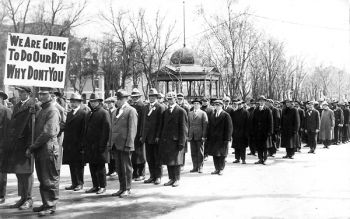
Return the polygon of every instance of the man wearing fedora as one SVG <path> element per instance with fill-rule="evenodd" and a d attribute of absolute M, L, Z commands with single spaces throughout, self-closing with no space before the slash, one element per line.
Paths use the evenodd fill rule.
<path fill-rule="evenodd" d="M 84 137 L 84 144 L 83 146 L 85 163 L 89 163 L 89 167 L 93 185 L 93 187 L 87 190 L 86 189 L 86 193 L 92 193 L 101 194 L 106 191 L 106 172 L 105 163 L 109 163 L 109 152 L 107 147 L 108 143 L 111 125 L 110 121 L 110 117 L 108 113 L 102 106 L 103 99 L 98 97 L 94 92 L 90 96 L 89 107 L 91 108 L 91 112 L 87 115 L 87 119 Z"/>
<path fill-rule="evenodd" d="M 324 148 L 329 148 L 329 147 L 334 136 L 334 132 L 335 120 L 334 113 L 329 107 L 327 102 L 325 100 L 321 105 L 323 110 L 321 114 L 321 123 L 320 127 L 319 138 L 322 142 L 324 144 Z"/>
<path fill-rule="evenodd" d="M 273 118 L 271 110 L 267 107 L 265 105 L 267 99 L 263 95 L 258 98 L 258 106 L 254 111 L 253 120 L 252 122 L 253 140 L 257 150 L 259 160 L 254 164 L 261 164 L 265 165 L 265 162 L 267 158 L 267 152 L 268 148 L 272 147 L 271 138 L 271 136 L 273 132 Z"/>
<path fill-rule="evenodd" d="M 315 153 L 315 151 L 317 143 L 317 135 L 320 129 L 320 118 L 319 113 L 314 107 L 314 102 L 312 101 L 307 101 L 306 105 L 307 109 L 305 116 L 305 132 L 307 135 L 307 144 L 310 148 L 310 151 L 307 153 Z"/>
<path fill-rule="evenodd" d="M 206 140 L 207 132 L 208 118 L 206 113 L 200 109 L 202 103 L 200 99 L 197 98 L 192 101 L 193 106 L 193 110 L 189 112 L 189 122 L 188 141 L 190 141 L 191 151 L 191 156 L 193 165 L 193 169 L 189 171 L 191 172 L 195 172 L 202 173 L 204 156 L 204 143 Z"/>
<path fill-rule="evenodd" d="M 239 99 L 238 99 L 233 102 L 234 109 L 235 108 L 236 109 L 232 114 L 233 125 L 232 140 L 232 146 L 235 150 L 235 161 L 232 163 L 239 163 L 241 159 L 242 160 L 242 164 L 246 164 L 246 149 L 248 146 L 248 124 L 249 114 L 247 110 L 243 108 L 243 101 Z"/>
<path fill-rule="evenodd" d="M 153 183 L 157 185 L 161 183 L 162 173 L 162 166 L 160 157 L 159 140 L 161 131 L 162 117 L 165 110 L 165 106 L 159 103 L 157 99 L 158 93 L 156 89 L 152 88 L 149 93 L 149 104 L 144 107 L 141 137 L 141 142 L 145 143 L 146 151 L 146 157 L 149 169 L 150 175 L 149 179 L 145 180 L 144 183 Z"/>
<path fill-rule="evenodd" d="M 208 155 L 213 156 L 213 158 L 215 169 L 211 174 L 215 174 L 222 175 L 225 167 L 225 160 L 228 154 L 229 142 L 232 138 L 232 121 L 230 116 L 227 112 L 223 110 L 223 101 L 219 99 L 213 102 L 215 109 L 211 115 L 209 119 L 208 130 L 207 134 L 208 148 Z"/>
<path fill-rule="evenodd" d="M 17 178 L 18 186 L 18 195 L 22 198 L 14 204 L 9 207 L 13 208 L 17 208 L 21 210 L 25 210 L 31 208 L 33 203 L 32 198 L 32 192 L 34 177 L 33 179 L 34 163 L 34 158 L 32 155 L 26 156 L 26 149 L 31 145 L 32 133 L 32 113 L 35 113 L 35 103 L 34 99 L 30 98 L 31 90 L 29 87 L 15 87 L 18 91 L 20 100 L 14 107 L 10 123 L 8 127 L 8 134 L 6 155 L 7 159 L 2 160 L 5 172 L 10 173 L 15 173 Z"/>
<path fill-rule="evenodd" d="M 342 141 L 343 143 L 347 143 L 349 141 L 349 137 L 348 133 L 350 120 L 350 113 L 349 106 L 347 102 L 341 104 L 341 107 L 343 111 L 344 119 L 344 124 L 342 130 Z"/>
<path fill-rule="evenodd" d="M 50 93 L 51 88 L 40 88 L 39 95 L 39 99 L 41 103 L 41 109 L 38 113 L 35 126 L 35 139 L 33 144 L 27 149 L 26 154 L 29 158 L 33 152 L 35 159 L 35 166 L 40 186 L 39 186 L 42 199 L 42 206 L 33 208 L 33 212 L 38 212 L 39 216 L 44 216 L 52 214 L 55 212 L 57 203 L 59 198 L 59 182 L 60 178 L 59 173 L 59 146 L 57 137 L 60 131 L 60 115 L 52 100 Z"/>
<path fill-rule="evenodd" d="M 131 106 L 135 108 L 137 112 L 138 118 L 137 131 L 134 143 L 135 150 L 132 154 L 133 174 L 133 179 L 136 181 L 143 181 L 145 178 L 145 165 L 146 159 L 145 144 L 140 141 L 141 131 L 143 119 L 144 115 L 143 114 L 144 107 L 145 105 L 141 99 L 141 95 L 140 91 L 136 88 L 134 88 L 131 94 L 132 104 Z"/>
<path fill-rule="evenodd" d="M 5 102 L 4 101 L 8 98 L 7 94 L 0 90 L 0 161 L 4 160 L 8 158 L 6 158 L 5 147 L 7 143 L 6 138 L 7 140 L 7 135 L 8 127 L 11 117 L 12 113 L 10 109 L 5 106 Z M 6 192 L 7 180 L 7 175 L 6 171 L 2 168 L 2 163 L 0 162 L 0 204 L 4 203 L 5 201 Z"/>
<path fill-rule="evenodd" d="M 334 109 L 335 124 L 334 129 L 334 142 L 332 142 L 336 145 L 340 144 L 342 140 L 342 130 L 344 123 L 344 116 L 343 111 L 339 106 L 338 101 L 333 103 Z"/>
<path fill-rule="evenodd" d="M 115 105 L 116 101 L 116 98 L 114 97 L 110 97 L 105 100 L 105 105 L 106 103 L 107 110 L 110 116 L 110 120 L 112 123 L 113 117 L 117 116 L 115 114 L 116 109 L 117 110 Z M 117 173 L 116 172 L 115 160 L 113 156 L 113 153 L 110 153 L 110 161 L 108 164 L 108 171 L 107 176 L 112 176 Z M 111 151 L 112 147 L 112 127 L 110 130 L 108 145 L 109 151 Z"/>
<path fill-rule="evenodd" d="M 175 102 L 177 97 L 175 92 L 170 92 L 166 94 L 166 98 L 169 104 L 168 109 L 164 112 L 162 124 L 161 128 L 160 143 L 160 155 L 162 160 L 162 164 L 167 165 L 169 180 L 164 186 L 171 186 L 175 187 L 179 186 L 180 175 L 181 167 L 184 163 L 185 150 L 184 150 L 188 133 L 188 117 L 186 111 Z"/>
<path fill-rule="evenodd" d="M 119 196 L 121 199 L 130 195 L 132 175 L 133 168 L 132 167 L 132 154 L 135 149 L 134 143 L 137 132 L 138 117 L 136 109 L 128 104 L 128 100 L 129 94 L 124 90 L 118 90 L 116 94 L 117 100 L 116 104 L 118 109 L 115 111 L 115 115 L 112 120 L 112 136 L 111 140 L 113 157 L 115 157 L 117 174 L 118 174 L 119 184 L 120 187 L 118 192 L 112 194 L 112 196 Z"/>
<path fill-rule="evenodd" d="M 63 141 L 63 164 L 68 164 L 70 169 L 71 179 L 72 184 L 64 189 L 69 190 L 79 191 L 83 189 L 84 181 L 84 172 L 83 149 L 83 144 L 82 146 L 84 136 L 85 124 L 87 114 L 81 107 L 82 99 L 81 94 L 73 93 L 70 98 L 70 106 L 72 110 L 67 114 L 67 119 L 63 130 L 65 134 Z"/>

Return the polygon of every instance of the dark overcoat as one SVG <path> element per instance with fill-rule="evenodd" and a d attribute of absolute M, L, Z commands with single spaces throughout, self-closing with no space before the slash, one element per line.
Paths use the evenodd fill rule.
<path fill-rule="evenodd" d="M 275 107 L 271 107 L 273 118 L 273 133 L 275 134 L 279 134 L 281 130 L 281 114 L 280 110 Z"/>
<path fill-rule="evenodd" d="M 339 109 L 334 110 L 335 124 L 335 126 L 343 125 L 344 123 L 344 117 L 343 110 L 341 108 L 337 108 Z"/>
<path fill-rule="evenodd" d="M 253 126 L 252 131 L 253 129 L 252 137 L 256 148 L 270 148 L 272 147 L 271 136 L 273 132 L 273 118 L 271 110 L 265 106 L 264 106 L 262 110 L 260 110 L 258 106 L 254 111 L 252 126 Z"/>
<path fill-rule="evenodd" d="M 320 116 L 318 111 L 314 109 L 312 110 L 308 110 L 305 114 L 305 127 L 304 127 L 307 132 L 311 132 L 315 133 L 317 128 L 319 131 L 320 129 Z"/>
<path fill-rule="evenodd" d="M 282 112 L 281 123 L 281 147 L 286 148 L 294 148 L 297 146 L 295 140 L 296 142 L 296 136 L 298 133 L 300 126 L 300 120 L 298 110 L 295 108 L 290 108 L 286 107 Z"/>
<path fill-rule="evenodd" d="M 8 108 L 3 105 L 0 104 L 0 171 L 1 173 L 3 169 L 2 166 L 3 160 L 7 159 L 6 154 L 6 147 L 5 149 L 7 142 L 6 143 L 8 128 L 10 121 L 12 113 L 12 111 Z"/>
<path fill-rule="evenodd" d="M 184 165 L 184 156 L 185 152 L 184 150 L 188 133 L 188 119 L 186 111 L 182 108 L 180 106 L 176 105 L 171 113 L 169 109 L 165 110 L 163 117 L 161 132 L 160 139 L 160 153 L 162 164 L 171 166 L 178 165 Z"/>
<path fill-rule="evenodd" d="M 31 116 L 30 108 L 34 108 L 39 109 L 35 104 L 34 99 L 30 99 L 23 104 L 20 102 L 15 105 L 13 111 L 12 117 L 10 123 L 8 127 L 8 137 L 6 140 L 6 155 L 7 159 L 3 160 L 3 168 L 4 172 L 10 173 L 14 173 L 23 174 L 33 173 L 34 169 L 34 159 L 33 155 L 28 158 L 25 154 L 26 150 L 31 144 L 31 134 L 32 136 L 31 121 L 32 121 Z"/>
<path fill-rule="evenodd" d="M 73 116 L 73 110 L 68 113 L 65 125 L 63 129 L 64 133 L 63 148 L 63 164 L 83 164 L 83 141 L 85 129 L 85 124 L 87 113 L 86 111 L 80 108 Z"/>
<path fill-rule="evenodd" d="M 110 117 L 107 111 L 100 106 L 99 105 L 96 109 L 92 109 L 90 113 L 88 114 L 87 118 L 85 131 L 84 138 L 84 146 L 83 144 L 84 149 L 85 163 L 91 163 L 98 164 L 109 163 L 109 152 L 107 147 L 108 143 L 111 125 L 110 121 Z"/>
<path fill-rule="evenodd" d="M 203 106 L 202 105 L 201 110 L 205 111 L 208 117 L 209 118 L 211 114 L 212 114 L 214 110 L 213 107 L 212 107 L 209 105 L 205 106 Z"/>
<path fill-rule="evenodd" d="M 141 134 L 142 140 L 143 143 L 154 144 L 156 143 L 156 138 L 160 138 L 161 129 L 163 113 L 164 113 L 165 109 L 164 105 L 157 103 L 156 102 L 152 108 L 150 108 L 150 104 L 146 105 L 144 108 L 143 117 L 142 130 Z"/>
<path fill-rule="evenodd" d="M 137 124 L 137 130 L 135 139 L 134 144 L 135 150 L 132 155 L 132 163 L 137 164 L 142 164 L 146 162 L 145 145 L 140 139 L 142 132 L 143 113 L 145 104 L 140 99 L 135 103 L 131 106 L 135 108 L 138 115 Z"/>
<path fill-rule="evenodd" d="M 209 119 L 207 136 L 208 148 L 208 155 L 215 156 L 227 156 L 228 152 L 228 144 L 232 137 L 232 131 L 233 129 L 232 122 L 231 118 L 229 114 L 223 110 L 219 115 L 220 116 L 216 117 L 216 111 L 214 111 L 211 115 Z"/>
<path fill-rule="evenodd" d="M 232 123 L 233 127 L 232 138 L 232 148 L 238 148 L 238 149 L 242 148 L 246 148 L 248 145 L 248 130 L 249 114 L 247 110 L 243 108 L 239 109 L 238 109 L 232 113 Z"/>

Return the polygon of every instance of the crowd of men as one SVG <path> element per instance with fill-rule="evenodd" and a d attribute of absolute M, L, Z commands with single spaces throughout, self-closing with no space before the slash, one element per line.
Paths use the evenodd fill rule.
<path fill-rule="evenodd" d="M 93 186 L 84 192 L 89 193 L 104 194 L 107 186 L 106 176 L 117 173 L 119 182 L 119 190 L 111 195 L 123 198 L 130 195 L 132 180 L 157 185 L 161 184 L 164 164 L 167 168 L 169 181 L 164 186 L 178 187 L 189 143 L 193 167 L 190 172 L 199 174 L 203 172 L 203 165 L 207 156 L 212 156 L 215 168 L 212 175 L 223 175 L 226 161 L 230 145 L 234 149 L 235 159 L 233 163 L 246 164 L 246 155 L 258 156 L 257 164 L 265 165 L 268 156 L 273 157 L 280 147 L 286 149 L 285 159 L 293 159 L 296 152 L 300 151 L 303 141 L 310 149 L 309 154 L 315 153 L 317 143 L 323 143 L 325 149 L 332 145 L 349 142 L 350 130 L 350 112 L 348 103 L 307 101 L 303 103 L 289 100 L 278 102 L 261 96 L 256 100 L 245 101 L 225 97 L 221 99 L 197 98 L 188 103 L 182 93 L 168 92 L 165 97 L 154 88 L 150 89 L 147 100 L 143 100 L 140 91 L 135 88 L 130 94 L 124 90 L 118 90 L 115 96 L 104 100 L 91 93 L 88 104 L 84 104 L 81 95 L 73 94 L 66 101 L 59 92 L 53 93 L 50 88 L 40 88 L 38 101 L 33 98 L 31 87 L 17 87 L 20 100 L 12 106 L 7 104 L 8 95 L 0 90 L 0 204 L 5 202 L 7 174 L 16 174 L 20 200 L 9 207 L 25 210 L 33 207 L 32 195 L 34 162 L 39 183 L 42 205 L 32 209 L 41 216 L 54 214 L 59 196 L 59 185 L 61 164 L 70 165 L 71 185 L 66 190 L 81 191 L 84 186 L 84 167 L 88 163 Z M 146 161 L 149 171 L 149 178 L 145 178 Z M 250 154 L 245 151 L 249 146 Z M 108 163 L 108 173 L 105 167 Z"/>

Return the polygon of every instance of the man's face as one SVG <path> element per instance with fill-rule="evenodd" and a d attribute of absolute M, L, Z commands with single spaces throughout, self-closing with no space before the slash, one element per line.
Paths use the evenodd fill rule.
<path fill-rule="evenodd" d="M 243 107 L 243 103 L 241 103 L 237 105 L 237 109 L 241 109 Z"/>
<path fill-rule="evenodd" d="M 21 100 L 22 101 L 26 100 L 29 96 L 29 94 L 27 92 L 23 91 L 19 91 L 19 96 Z"/>
<path fill-rule="evenodd" d="M 99 105 L 100 102 L 97 100 L 93 100 L 89 102 L 91 103 L 90 104 L 93 109 L 96 109 Z"/>
<path fill-rule="evenodd" d="M 265 100 L 260 100 L 258 101 L 259 107 L 261 107 L 265 106 Z"/>
<path fill-rule="evenodd" d="M 229 100 L 225 100 L 224 103 L 225 106 L 228 106 L 230 101 Z"/>
<path fill-rule="evenodd" d="M 75 109 L 82 103 L 80 101 L 74 100 L 70 100 L 70 102 L 71 108 Z"/>
<path fill-rule="evenodd" d="M 170 106 L 171 105 L 172 105 L 176 103 L 176 99 L 174 98 L 167 98 L 167 100 Z"/>
<path fill-rule="evenodd" d="M 286 107 L 291 108 L 293 107 L 293 104 L 290 102 L 286 102 Z"/>
<path fill-rule="evenodd" d="M 157 99 L 157 97 L 152 95 L 153 96 L 149 96 L 149 101 L 150 103 L 154 103 Z"/>
<path fill-rule="evenodd" d="M 158 102 L 161 103 L 165 102 L 164 101 L 164 98 L 160 97 L 159 99 L 158 97 Z"/>
<path fill-rule="evenodd" d="M 178 97 L 177 100 L 178 98 L 178 103 L 181 104 L 183 103 L 184 99 L 183 97 Z"/>
<path fill-rule="evenodd" d="M 138 96 L 136 97 L 131 97 L 132 101 L 133 103 L 134 101 L 134 103 L 138 101 L 140 97 Z"/>
<path fill-rule="evenodd" d="M 200 109 L 201 105 L 199 102 L 195 102 L 193 105 L 194 109 L 196 110 Z"/>
<path fill-rule="evenodd" d="M 113 109 L 115 107 L 115 103 L 112 101 L 110 101 L 106 103 L 108 108 L 109 109 Z"/>
<path fill-rule="evenodd" d="M 43 103 L 45 103 L 49 101 L 50 99 L 51 101 L 51 95 L 48 93 L 40 93 L 39 96 L 39 100 Z"/>
<path fill-rule="evenodd" d="M 322 106 L 323 109 L 327 109 L 328 107 L 328 105 L 324 104 Z"/>
<path fill-rule="evenodd" d="M 238 108 L 238 104 L 237 103 L 233 103 L 232 106 L 234 110 L 237 110 Z"/>
<path fill-rule="evenodd" d="M 127 101 L 127 98 L 125 97 L 121 97 L 123 98 L 117 98 L 116 106 L 119 108 L 123 106 Z"/>
<path fill-rule="evenodd" d="M 208 105 L 208 101 L 204 100 L 203 99 L 202 104 L 203 106 L 207 106 Z"/>
<path fill-rule="evenodd" d="M 313 104 L 309 103 L 311 104 L 307 104 L 306 106 L 308 110 L 311 110 L 313 108 Z"/>
<path fill-rule="evenodd" d="M 215 109 L 218 111 L 222 109 L 222 105 L 217 103 L 215 104 L 214 105 Z"/>

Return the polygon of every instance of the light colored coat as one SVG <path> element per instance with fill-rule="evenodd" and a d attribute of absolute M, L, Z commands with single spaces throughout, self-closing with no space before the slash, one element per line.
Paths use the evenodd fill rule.
<path fill-rule="evenodd" d="M 319 136 L 320 140 L 332 140 L 333 138 L 334 133 L 333 131 L 335 124 L 335 119 L 333 111 L 329 109 L 325 110 L 323 110 L 321 116 L 321 124 Z"/>
<path fill-rule="evenodd" d="M 206 138 L 207 132 L 208 118 L 206 112 L 203 112 L 205 111 L 199 109 L 196 115 L 194 111 L 190 111 L 189 116 L 189 129 L 188 140 L 191 141 L 193 140 L 194 141 L 202 140 L 202 138 Z"/>
<path fill-rule="evenodd" d="M 115 147 L 115 149 L 123 151 L 134 151 L 134 141 L 136 136 L 137 130 L 138 119 L 138 115 L 135 108 L 132 107 L 128 104 L 126 104 L 122 109 L 113 112 L 112 121 L 112 135 L 111 142 L 112 148 Z M 120 112 L 121 110 L 122 110 L 121 115 Z"/>

